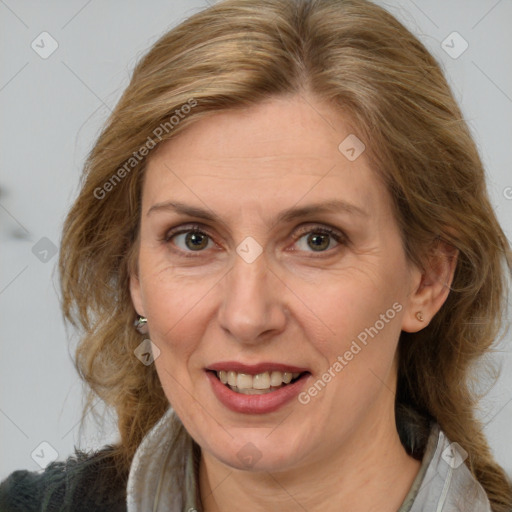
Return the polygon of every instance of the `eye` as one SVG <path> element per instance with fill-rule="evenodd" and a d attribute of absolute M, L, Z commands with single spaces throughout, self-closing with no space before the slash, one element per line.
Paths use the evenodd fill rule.
<path fill-rule="evenodd" d="M 207 248 L 212 248 L 213 242 L 208 234 L 201 230 L 199 226 L 185 226 L 180 229 L 178 228 L 167 232 L 163 240 L 165 243 L 171 243 L 177 247 L 179 252 L 186 253 L 196 252 L 197 253 L 202 251 Z"/>
<path fill-rule="evenodd" d="M 309 252 L 326 252 L 331 249 L 333 249 L 333 243 L 335 244 L 334 248 L 346 242 L 346 238 L 343 233 L 325 226 L 314 226 L 313 228 L 307 229 L 303 229 L 294 236 L 298 250 Z"/>
<path fill-rule="evenodd" d="M 342 232 L 326 226 L 320 225 L 316 225 L 312 227 L 303 227 L 293 234 L 294 244 L 295 248 L 291 250 L 298 251 L 322 253 L 330 251 L 348 242 L 347 238 Z M 172 250 L 181 254 L 187 257 L 199 256 L 199 253 L 212 248 L 216 245 L 209 234 L 199 225 L 189 225 L 187 226 L 180 226 L 167 231 L 162 239 L 163 242 L 177 248 Z"/>

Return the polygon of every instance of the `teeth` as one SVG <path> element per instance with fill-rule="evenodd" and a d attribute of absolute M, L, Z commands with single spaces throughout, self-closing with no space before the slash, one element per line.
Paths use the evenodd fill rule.
<path fill-rule="evenodd" d="M 277 371 L 273 371 L 272 373 L 271 371 L 270 381 L 270 385 L 276 387 L 281 385 L 282 383 L 282 373 Z"/>
<path fill-rule="evenodd" d="M 252 376 L 247 374 L 239 373 L 236 380 L 236 385 L 238 389 L 249 389 L 253 387 L 253 378 Z"/>
<path fill-rule="evenodd" d="M 255 375 L 253 379 L 252 387 L 255 389 L 260 390 L 270 389 L 270 376 L 268 372 L 264 373 Z"/>
<path fill-rule="evenodd" d="M 232 371 L 228 371 L 230 372 L 227 372 L 227 380 L 229 385 L 232 386 L 236 386 L 237 382 L 237 376 L 236 372 Z"/>
<path fill-rule="evenodd" d="M 236 388 L 236 391 L 246 394 L 261 394 L 274 388 L 280 387 L 284 384 L 289 384 L 293 379 L 297 378 L 300 374 L 299 372 L 279 372 L 281 371 L 264 372 L 253 376 L 249 374 L 239 373 L 232 371 L 224 371 L 222 370 L 217 372 L 217 376 L 223 384 L 227 384 L 232 388 Z"/>

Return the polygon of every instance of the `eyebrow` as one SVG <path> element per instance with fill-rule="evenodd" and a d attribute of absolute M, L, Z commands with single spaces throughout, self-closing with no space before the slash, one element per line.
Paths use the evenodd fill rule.
<path fill-rule="evenodd" d="M 366 211 L 355 205 L 339 199 L 334 199 L 316 203 L 301 207 L 294 207 L 283 210 L 277 215 L 276 222 L 289 222 L 304 217 L 326 213 L 338 213 L 342 212 L 363 217 L 368 217 L 369 215 Z M 221 222 L 220 217 L 208 210 L 176 201 L 169 201 L 153 205 L 148 211 L 146 215 L 148 216 L 153 213 L 161 211 L 173 211 L 177 213 L 199 218 L 213 222 Z"/>

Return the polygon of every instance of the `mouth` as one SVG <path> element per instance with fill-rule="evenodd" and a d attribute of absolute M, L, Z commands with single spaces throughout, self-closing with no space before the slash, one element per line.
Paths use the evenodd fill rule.
<path fill-rule="evenodd" d="M 306 371 L 290 371 L 270 370 L 252 374 L 245 372 L 239 372 L 232 370 L 207 370 L 215 376 L 219 381 L 233 392 L 246 395 L 260 395 L 274 392 L 296 382 L 310 373 Z"/>
<path fill-rule="evenodd" d="M 206 377 L 210 384 L 212 392 L 219 402 L 232 411 L 238 413 L 255 415 L 272 413 L 292 402 L 307 384 L 308 379 L 312 376 L 311 372 L 306 368 L 268 362 L 251 365 L 234 362 L 220 362 L 205 368 Z"/>

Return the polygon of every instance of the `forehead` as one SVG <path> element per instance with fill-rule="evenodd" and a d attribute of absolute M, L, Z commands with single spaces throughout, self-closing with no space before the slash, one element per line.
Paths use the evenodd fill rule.
<path fill-rule="evenodd" d="M 316 99 L 298 96 L 272 99 L 250 107 L 217 112 L 190 125 L 176 137 L 160 145 L 148 159 L 143 198 L 143 210 L 147 211 L 154 203 L 173 199 L 198 201 L 207 198 L 206 202 L 225 207 L 247 205 L 267 199 L 269 208 L 294 204 L 302 199 L 316 202 L 327 196 L 348 199 L 352 198 L 361 204 L 377 203 L 385 192 L 377 176 L 370 168 L 364 152 L 352 162 L 339 147 L 344 140 L 354 136 L 349 120 L 331 106 Z"/>

